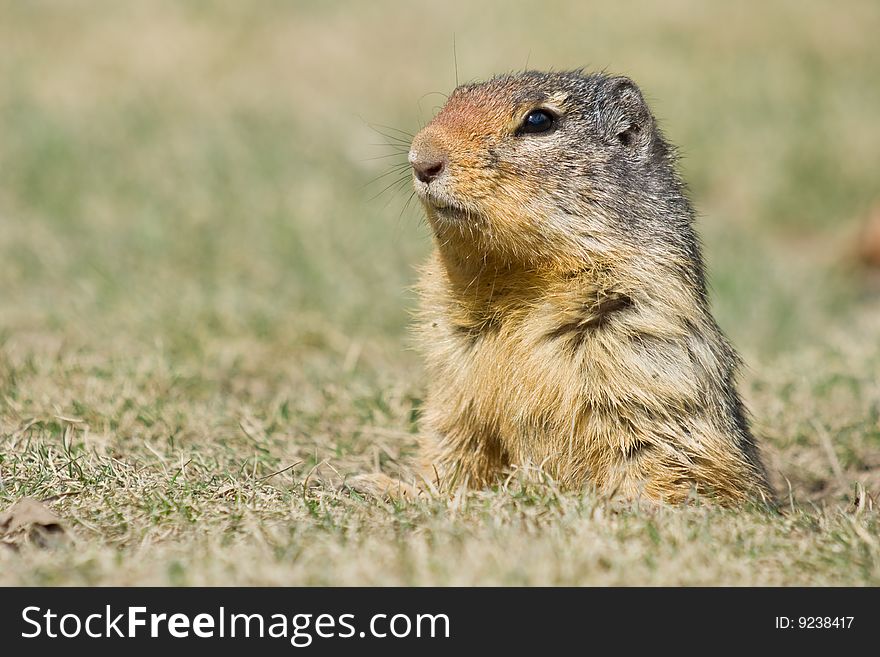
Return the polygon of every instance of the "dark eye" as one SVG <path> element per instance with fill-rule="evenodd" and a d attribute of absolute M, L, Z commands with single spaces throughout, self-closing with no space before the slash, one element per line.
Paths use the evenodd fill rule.
<path fill-rule="evenodd" d="M 547 110 L 539 109 L 531 111 L 527 114 L 518 130 L 518 134 L 536 134 L 548 132 L 554 128 L 556 123 L 556 117 Z"/>

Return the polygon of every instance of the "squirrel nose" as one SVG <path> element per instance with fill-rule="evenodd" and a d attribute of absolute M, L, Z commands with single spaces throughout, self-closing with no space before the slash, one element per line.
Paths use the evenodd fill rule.
<path fill-rule="evenodd" d="M 443 171 L 446 165 L 446 159 L 444 155 L 428 149 L 411 150 L 408 158 L 416 176 L 420 181 L 427 184 L 436 179 Z"/>

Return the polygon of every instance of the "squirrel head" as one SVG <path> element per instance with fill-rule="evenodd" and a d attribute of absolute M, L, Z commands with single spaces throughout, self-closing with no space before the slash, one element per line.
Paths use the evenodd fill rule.
<path fill-rule="evenodd" d="M 652 225 L 669 221 L 668 203 L 682 205 L 681 186 L 674 171 L 673 158 L 637 85 L 629 78 L 577 72 L 547 73 L 529 71 L 457 87 L 434 119 L 414 137 L 409 154 L 415 188 L 444 256 L 462 263 L 495 262 L 504 266 L 582 268 L 585 260 L 627 246 L 643 249 L 645 240 L 669 231 L 669 227 Z"/>

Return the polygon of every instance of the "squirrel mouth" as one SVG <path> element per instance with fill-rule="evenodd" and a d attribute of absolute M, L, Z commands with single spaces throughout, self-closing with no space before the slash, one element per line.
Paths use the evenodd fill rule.
<path fill-rule="evenodd" d="M 464 216 L 468 213 L 468 209 L 461 204 L 450 198 L 447 194 L 428 189 L 426 190 L 417 190 L 422 201 L 428 209 L 445 218 L 460 218 Z"/>

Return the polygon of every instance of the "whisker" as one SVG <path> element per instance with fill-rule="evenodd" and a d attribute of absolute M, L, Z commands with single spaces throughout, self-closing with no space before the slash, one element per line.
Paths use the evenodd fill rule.
<path fill-rule="evenodd" d="M 396 227 L 399 231 L 401 224 L 404 215 L 416 193 L 414 189 L 410 194 L 397 216 L 395 224 Z"/>
<path fill-rule="evenodd" d="M 398 216 L 398 222 L 402 218 L 416 194 L 414 189 L 409 196 Z"/>
<path fill-rule="evenodd" d="M 409 145 L 413 137 L 403 137 L 385 132 L 371 125 L 370 127 L 373 131 L 391 141 L 397 143 L 401 145 Z"/>
<path fill-rule="evenodd" d="M 392 188 L 397 185 L 401 185 L 410 179 L 410 176 L 407 174 L 394 181 L 386 186 L 381 190 L 377 194 L 370 198 L 370 201 L 373 201 Z"/>
<path fill-rule="evenodd" d="M 388 195 L 387 199 L 383 205 L 383 210 L 387 208 L 394 199 L 397 198 L 398 193 L 406 187 L 406 181 L 402 181 L 404 183 L 394 188 L 392 192 Z"/>
<path fill-rule="evenodd" d="M 393 157 L 398 157 L 402 155 L 402 152 L 394 152 L 396 153 L 391 153 L 370 157 L 361 159 L 360 161 L 370 161 L 388 158 Z"/>
<path fill-rule="evenodd" d="M 433 92 L 428 92 L 424 94 L 420 97 L 418 101 L 419 103 L 426 98 L 432 95 L 439 95 L 448 101 L 449 95 L 439 91 L 431 91 Z"/>
<path fill-rule="evenodd" d="M 390 140 L 394 141 L 407 146 L 408 147 L 410 142 L 414 137 L 415 135 L 406 131 L 390 126 L 370 122 L 365 120 L 362 116 L 358 115 L 358 118 L 368 127 L 375 132 Z M 404 137 L 391 135 L 384 131 L 392 131 Z"/>
<path fill-rule="evenodd" d="M 411 166 L 406 162 L 399 164 L 393 166 L 387 171 L 374 177 L 364 184 L 363 187 L 366 187 L 388 176 L 395 174 L 400 174 Z M 410 177 L 408 173 L 406 177 Z"/>
<path fill-rule="evenodd" d="M 401 185 L 401 186 L 394 190 L 388 197 L 386 201 L 383 206 L 383 210 L 387 208 L 394 199 L 399 191 L 403 189 L 405 185 Z"/>
<path fill-rule="evenodd" d="M 411 139 L 415 137 L 415 135 L 406 131 L 390 126 L 379 124 L 368 124 L 374 129 L 378 128 L 382 128 L 387 130 L 391 130 L 407 137 Z"/>
<path fill-rule="evenodd" d="M 395 149 L 397 153 L 409 153 L 409 147 L 398 144 L 386 143 L 371 143 L 370 146 L 377 147 L 386 147 Z"/>
<path fill-rule="evenodd" d="M 441 92 L 436 91 L 434 92 L 428 92 L 424 94 L 418 99 L 417 104 L 420 125 L 423 127 L 425 126 L 425 122 L 423 118 L 423 114 L 422 101 L 426 98 L 433 95 L 439 95 L 448 101 L 448 95 Z M 439 110 L 439 107 L 434 107 L 435 112 Z"/>
<path fill-rule="evenodd" d="M 387 164 L 390 170 L 407 168 L 411 166 L 408 160 L 394 163 Z"/>
<path fill-rule="evenodd" d="M 455 83 L 456 87 L 460 86 L 459 85 L 458 65 L 457 60 L 457 54 L 455 34 L 453 32 L 453 57 L 454 61 Z"/>

